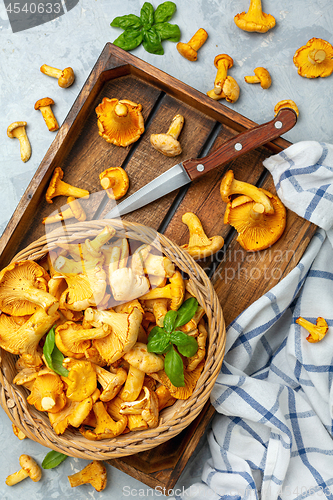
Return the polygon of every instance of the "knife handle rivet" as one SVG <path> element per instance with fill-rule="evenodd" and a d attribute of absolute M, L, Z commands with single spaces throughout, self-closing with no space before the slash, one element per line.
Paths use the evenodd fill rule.
<path fill-rule="evenodd" d="M 281 121 L 276 121 L 274 125 L 276 129 L 281 129 L 283 125 Z"/>
<path fill-rule="evenodd" d="M 202 172 L 203 172 L 205 168 L 203 164 L 198 164 L 196 168 L 197 168 L 197 171 Z"/>
<path fill-rule="evenodd" d="M 241 151 L 243 147 L 241 143 L 236 143 L 234 147 L 235 150 L 237 151 Z"/>

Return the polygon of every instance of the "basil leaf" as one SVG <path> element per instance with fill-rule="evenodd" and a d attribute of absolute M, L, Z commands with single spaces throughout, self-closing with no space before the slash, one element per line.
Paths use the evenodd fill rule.
<path fill-rule="evenodd" d="M 172 332 L 170 341 L 177 346 L 178 350 L 182 355 L 186 357 L 190 357 L 195 355 L 198 349 L 198 344 L 195 338 L 191 336 L 184 333 L 185 332 L 175 331 L 177 332 Z"/>
<path fill-rule="evenodd" d="M 181 33 L 178 25 L 165 22 L 161 23 L 159 23 L 154 25 L 154 29 L 159 33 L 161 40 L 166 40 L 166 39 L 173 42 L 178 42 L 180 39 Z"/>
<path fill-rule="evenodd" d="M 170 20 L 177 8 L 175 3 L 170 1 L 166 1 L 158 6 L 155 11 L 154 16 L 155 23 L 163 23 Z"/>
<path fill-rule="evenodd" d="M 133 14 L 128 14 L 130 15 L 126 15 L 114 18 L 112 22 L 109 24 L 113 27 L 116 27 L 121 28 L 125 30 L 129 28 L 135 29 L 139 29 L 142 25 L 141 21 L 139 17 Z"/>
<path fill-rule="evenodd" d="M 159 354 L 161 354 L 169 350 L 171 346 L 170 341 L 170 334 L 166 333 L 165 331 L 161 329 L 161 331 L 156 332 L 152 338 L 148 341 L 147 348 L 148 352 L 153 352 Z"/>
<path fill-rule="evenodd" d="M 155 31 L 153 27 L 149 29 L 143 28 L 142 32 L 143 34 L 143 46 L 147 52 L 159 55 L 163 55 L 164 51 L 159 34 Z"/>
<path fill-rule="evenodd" d="M 140 15 L 140 19 L 142 24 L 149 29 L 152 25 L 154 22 L 154 9 L 152 4 L 148 2 L 145 2 L 142 7 L 141 10 Z"/>
<path fill-rule="evenodd" d="M 164 318 L 163 327 L 166 332 L 171 333 L 174 327 L 175 322 L 179 311 L 169 310 L 166 314 Z"/>
<path fill-rule="evenodd" d="M 158 326 L 154 326 L 156 327 L 153 327 L 148 336 L 148 344 L 150 340 L 154 338 L 154 336 L 160 332 L 163 332 L 164 334 L 164 329 Z"/>
<path fill-rule="evenodd" d="M 171 382 L 175 387 L 181 387 L 185 386 L 184 373 L 183 362 L 179 354 L 172 347 L 167 353 L 165 357 L 164 364 L 164 370 Z"/>
<path fill-rule="evenodd" d="M 45 357 L 47 365 L 50 369 L 54 371 L 58 374 L 64 376 L 68 376 L 68 370 L 62 366 L 62 362 L 64 358 L 63 354 L 61 352 L 57 347 L 55 343 L 55 330 L 53 326 L 47 334 L 43 348 L 43 353 Z"/>
<path fill-rule="evenodd" d="M 141 31 L 128 28 L 130 29 L 125 30 L 117 39 L 113 41 L 113 44 L 121 48 L 126 51 L 132 50 L 136 48 L 136 47 L 140 45 L 143 39 Z"/>
<path fill-rule="evenodd" d="M 56 467 L 62 463 L 67 457 L 68 456 L 64 454 L 53 450 L 46 455 L 41 465 L 45 469 L 51 469 Z"/>
<path fill-rule="evenodd" d="M 179 327 L 187 323 L 191 320 L 195 313 L 198 307 L 198 302 L 195 297 L 191 297 L 184 302 L 183 303 L 178 310 L 178 314 L 174 327 L 175 328 Z"/>

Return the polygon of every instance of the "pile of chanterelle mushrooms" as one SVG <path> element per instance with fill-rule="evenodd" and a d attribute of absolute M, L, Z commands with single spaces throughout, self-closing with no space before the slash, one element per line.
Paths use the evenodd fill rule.
<path fill-rule="evenodd" d="M 107 225 L 94 239 L 79 243 L 61 243 L 38 263 L 32 260 L 11 263 L 0 274 L 0 347 L 18 357 L 16 363 L 17 373 L 12 383 L 28 388 L 30 393 L 26 400 L 40 411 L 47 412 L 54 431 L 60 435 L 70 426 L 78 428 L 87 439 L 96 440 L 111 438 L 126 432 L 157 427 L 159 423 L 159 411 L 179 399 L 186 399 L 191 395 L 203 368 L 207 333 L 203 317 L 204 309 L 199 305 L 190 320 L 177 329 L 196 340 L 198 347 L 195 354 L 188 357 L 182 356 L 184 381 L 178 388 L 172 384 L 164 369 L 164 353 L 149 352 L 147 346 L 148 336 L 152 329 L 163 330 L 164 318 L 169 311 L 177 311 L 189 297 L 194 300 L 186 289 L 186 282 L 171 260 L 151 245 L 142 245 L 130 254 L 129 243 L 126 238 L 115 239 L 115 229 Z"/>

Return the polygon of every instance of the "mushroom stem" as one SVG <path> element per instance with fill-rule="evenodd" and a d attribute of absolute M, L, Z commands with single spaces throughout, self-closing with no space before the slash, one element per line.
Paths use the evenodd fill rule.
<path fill-rule="evenodd" d="M 86 190 L 72 186 L 69 184 L 59 179 L 57 182 L 57 195 L 71 196 L 75 198 L 88 197 L 90 193 Z"/>
<path fill-rule="evenodd" d="M 184 122 L 184 118 L 181 114 L 177 114 L 172 120 L 168 130 L 167 134 L 174 138 L 176 140 L 177 140 L 183 127 Z"/>
<path fill-rule="evenodd" d="M 68 219 L 75 218 L 79 221 L 83 221 L 86 220 L 86 215 L 80 204 L 78 200 L 73 197 L 69 197 L 67 201 L 69 206 L 68 208 L 63 211 L 57 212 L 59 213 L 44 218 L 42 221 L 43 224 L 48 224 L 62 221 Z"/>
<path fill-rule="evenodd" d="M 198 51 L 202 46 L 205 42 L 207 38 L 207 32 L 202 28 L 200 28 L 191 38 L 188 43 L 188 44 L 193 50 Z"/>
<path fill-rule="evenodd" d="M 247 83 L 255 84 L 256 83 L 260 83 L 260 79 L 256 76 L 245 76 L 244 78 Z"/>
<path fill-rule="evenodd" d="M 115 115 L 118 117 L 126 117 L 128 114 L 128 109 L 126 105 L 124 104 L 119 102 L 115 107 L 114 110 Z"/>
<path fill-rule="evenodd" d="M 43 64 L 40 69 L 42 73 L 43 73 L 51 77 L 57 78 L 58 79 L 60 78 L 62 74 L 62 70 L 57 69 L 45 64 Z"/>
<path fill-rule="evenodd" d="M 201 223 L 199 219 L 195 214 L 191 213 L 185 213 L 182 217 L 182 222 L 187 225 L 190 229 L 190 236 L 188 245 L 189 247 L 194 246 L 210 245 L 210 241 L 204 231 Z"/>
<path fill-rule="evenodd" d="M 317 50 L 315 49 L 308 53 L 308 60 L 313 64 L 319 64 L 323 62 L 326 58 L 326 52 L 323 50 L 321 49 Z"/>
<path fill-rule="evenodd" d="M 100 182 L 104 190 L 109 189 L 114 187 L 116 183 L 116 180 L 113 178 L 103 177 Z"/>
<path fill-rule="evenodd" d="M 57 310 L 59 304 L 55 297 L 50 294 L 49 293 L 30 285 L 29 283 L 25 284 L 21 282 L 20 285 L 20 296 L 28 301 L 38 305 L 42 307 L 46 311 L 49 316 L 52 316 Z"/>
<path fill-rule="evenodd" d="M 217 69 L 216 77 L 214 83 L 214 93 L 219 96 L 222 92 L 222 88 L 227 77 L 227 70 L 233 66 L 233 61 L 231 57 L 226 54 L 220 54 L 214 58 L 214 64 Z"/>
<path fill-rule="evenodd" d="M 6 484 L 9 486 L 12 486 L 20 482 L 29 476 L 26 470 L 22 469 L 20 469 L 20 470 L 8 476 L 6 480 Z"/>
<path fill-rule="evenodd" d="M 59 126 L 57 121 L 54 115 L 50 105 L 46 105 L 48 106 L 41 106 L 39 109 L 41 112 L 45 122 L 50 132 L 51 131 L 55 131 L 59 129 Z"/>
<path fill-rule="evenodd" d="M 268 214 L 274 214 L 274 209 L 272 204 L 268 197 L 264 194 L 262 190 L 251 184 L 241 181 L 234 179 L 233 173 L 230 169 L 225 175 L 222 180 L 221 184 L 220 189 L 221 196 L 223 201 L 227 203 L 230 201 L 230 196 L 234 194 L 241 194 L 246 195 L 256 202 L 264 206 L 264 212 Z"/>
<path fill-rule="evenodd" d="M 95 257 L 100 257 L 100 255 L 101 247 L 109 241 L 114 235 L 116 231 L 113 227 L 105 226 L 103 230 L 92 240 L 86 239 L 85 243 L 88 248 L 89 252 Z"/>
<path fill-rule="evenodd" d="M 201 27 L 192 37 L 188 43 L 178 42 L 177 49 L 180 54 L 187 59 L 191 61 L 197 61 L 197 52 L 205 42 L 208 36 L 207 32 Z"/>
<path fill-rule="evenodd" d="M 31 155 L 31 146 L 28 138 L 26 132 L 25 128 L 27 124 L 26 122 L 17 122 L 15 127 L 15 124 L 10 125 L 7 130 L 7 135 L 11 138 L 17 138 L 20 143 L 20 152 L 22 161 L 24 162 L 28 161 Z"/>

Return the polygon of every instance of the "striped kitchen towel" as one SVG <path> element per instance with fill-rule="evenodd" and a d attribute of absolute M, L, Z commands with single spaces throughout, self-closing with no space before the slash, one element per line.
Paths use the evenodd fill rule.
<path fill-rule="evenodd" d="M 264 165 L 272 174 L 279 197 L 288 208 L 319 226 L 302 259 L 289 275 L 237 317 L 228 328 L 226 352 L 222 368 L 211 395 L 211 401 L 217 411 L 208 440 L 211 456 L 204 464 L 201 483 L 195 482 L 176 499 L 268 500 L 333 499 L 333 276 L 333 146 L 310 141 L 298 143 L 264 161 Z M 328 321 L 329 331 L 319 343 L 309 343 L 306 339 L 308 332 L 295 322 L 299 315 L 314 323 L 320 315 Z"/>

